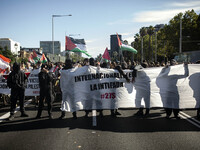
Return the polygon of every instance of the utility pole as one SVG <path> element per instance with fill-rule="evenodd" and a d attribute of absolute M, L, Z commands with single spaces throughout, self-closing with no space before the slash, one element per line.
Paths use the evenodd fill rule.
<path fill-rule="evenodd" d="M 155 30 L 155 62 L 157 62 L 157 32 Z"/>
<path fill-rule="evenodd" d="M 180 35 L 179 48 L 179 53 L 182 53 L 182 18 L 180 18 Z"/>

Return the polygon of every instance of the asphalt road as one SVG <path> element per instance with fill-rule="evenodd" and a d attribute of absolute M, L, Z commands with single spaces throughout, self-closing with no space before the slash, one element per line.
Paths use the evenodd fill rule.
<path fill-rule="evenodd" d="M 182 118 L 179 120 L 172 118 L 169 120 L 165 118 L 165 113 L 163 109 L 154 109 L 150 111 L 150 115 L 148 117 L 144 118 L 133 116 L 137 109 L 121 109 L 118 111 L 122 114 L 116 118 L 110 117 L 110 110 L 103 110 L 104 117 L 99 117 L 97 112 L 96 122 L 97 126 L 93 126 L 95 120 L 93 118 L 91 112 L 88 118 L 84 118 L 85 112 L 80 110 L 77 114 L 78 119 L 73 119 L 71 113 L 67 113 L 67 119 L 63 120 L 58 119 L 61 113 L 60 110 L 60 102 L 53 103 L 53 113 L 54 119 L 49 121 L 47 111 L 44 110 L 41 119 L 35 119 L 37 112 L 34 104 L 32 102 L 26 106 L 26 110 L 29 115 L 28 119 L 20 117 L 20 112 L 16 112 L 14 120 L 10 121 L 0 120 L 0 150 L 55 150 L 130 150 L 185 150 L 200 150 L 200 125 L 199 120 L 195 120 L 196 111 L 192 110 L 186 110 L 181 113 Z M 0 116 L 2 116 L 9 111 L 9 106 L 0 108 Z M 185 114 L 189 115 L 187 118 Z"/>

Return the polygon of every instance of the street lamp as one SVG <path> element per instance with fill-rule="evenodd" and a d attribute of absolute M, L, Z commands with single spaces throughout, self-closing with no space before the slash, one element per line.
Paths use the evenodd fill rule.
<path fill-rule="evenodd" d="M 16 55 L 17 53 L 18 44 L 16 42 L 14 45 L 16 51 Z"/>
<path fill-rule="evenodd" d="M 68 15 L 52 15 L 52 45 L 53 49 L 52 47 L 52 52 L 54 55 L 54 17 L 60 17 L 73 16 L 70 14 Z"/>
<path fill-rule="evenodd" d="M 17 47 L 18 49 L 18 44 L 16 42 L 14 45 L 17 57 L 16 55 L 16 57 L 15 61 L 17 61 L 18 56 Z"/>
<path fill-rule="evenodd" d="M 180 37 L 179 41 L 180 39 L 179 44 L 179 53 L 182 53 L 182 18 L 180 18 Z"/>

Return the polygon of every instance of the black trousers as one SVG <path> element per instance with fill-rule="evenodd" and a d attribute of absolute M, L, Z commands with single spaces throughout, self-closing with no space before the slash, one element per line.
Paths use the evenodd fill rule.
<path fill-rule="evenodd" d="M 53 96 L 52 92 L 50 91 L 42 91 L 41 89 L 40 94 L 39 102 L 38 113 L 39 117 L 40 116 L 42 112 L 44 105 L 44 100 L 46 100 L 48 107 L 48 114 L 50 115 L 52 111 Z"/>
<path fill-rule="evenodd" d="M 13 115 L 14 115 L 14 112 L 16 108 L 16 104 L 18 99 L 19 99 L 20 109 L 21 112 L 23 113 L 25 111 L 24 107 L 25 93 L 25 89 L 19 88 L 17 88 L 13 89 L 12 87 L 11 92 L 11 97 L 10 99 L 11 103 L 10 114 Z"/>
<path fill-rule="evenodd" d="M 176 117 L 177 117 L 180 111 L 180 109 L 175 109 L 169 108 L 165 108 L 165 109 L 167 116 L 170 116 L 172 114 L 172 110 L 174 115 Z"/>

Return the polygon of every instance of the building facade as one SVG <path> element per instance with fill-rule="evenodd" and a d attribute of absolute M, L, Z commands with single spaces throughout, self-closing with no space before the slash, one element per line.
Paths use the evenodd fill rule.
<path fill-rule="evenodd" d="M 49 54 L 53 54 L 53 45 L 52 41 L 40 41 L 40 47 L 42 50 L 44 54 L 51 53 Z M 60 41 L 54 41 L 54 54 L 60 54 L 61 50 L 61 45 Z"/>
<path fill-rule="evenodd" d="M 0 38 L 0 47 L 4 49 L 6 46 L 8 49 L 9 50 L 14 54 L 18 55 L 20 50 L 20 43 L 12 40 L 13 39 L 7 38 Z"/>

